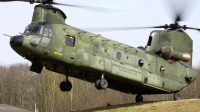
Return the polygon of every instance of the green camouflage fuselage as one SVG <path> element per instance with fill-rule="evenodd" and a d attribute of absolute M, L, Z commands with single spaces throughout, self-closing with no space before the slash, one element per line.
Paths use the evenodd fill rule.
<path fill-rule="evenodd" d="M 54 71 L 58 73 L 65 74 L 69 72 L 69 76 L 85 80 L 93 83 L 104 74 L 104 77 L 108 80 L 109 88 L 127 93 L 140 94 L 164 94 L 177 92 L 182 90 L 185 88 L 196 79 L 198 74 L 192 69 L 192 58 L 187 63 L 180 60 L 167 59 L 160 55 L 158 55 L 160 48 L 158 48 L 164 46 L 160 44 L 155 47 L 159 49 L 156 51 L 146 47 L 146 49 L 141 48 L 137 48 L 114 41 L 101 36 L 102 35 L 96 35 L 73 27 L 66 24 L 65 23 L 66 16 L 62 11 L 54 7 L 39 5 L 35 7 L 32 22 L 28 27 L 33 29 L 23 35 L 23 44 L 19 47 L 11 45 L 12 48 L 19 54 L 29 60 L 34 64 L 45 66 L 49 70 Z M 171 31 L 163 30 L 158 30 L 151 33 L 155 38 L 155 35 L 161 35 L 170 34 L 175 35 L 177 32 L 185 35 L 186 40 L 192 41 L 186 33 L 175 30 Z M 40 22 L 40 30 L 31 32 L 38 24 Z M 185 51 L 192 55 L 192 48 Z M 161 73 L 161 67 L 165 67 L 165 71 Z M 168 45 L 169 40 L 165 39 L 167 41 L 163 45 Z M 143 63 L 139 63 L 142 59 Z M 68 44 L 69 40 L 72 43 Z M 189 45 L 185 47 L 188 48 Z"/>

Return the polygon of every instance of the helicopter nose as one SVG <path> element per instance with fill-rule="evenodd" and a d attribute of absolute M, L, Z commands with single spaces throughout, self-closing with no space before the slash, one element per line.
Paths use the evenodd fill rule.
<path fill-rule="evenodd" d="M 24 37 L 20 35 L 21 36 L 17 36 L 11 37 L 10 41 L 10 45 L 14 47 L 18 47 L 22 45 L 24 40 Z"/>

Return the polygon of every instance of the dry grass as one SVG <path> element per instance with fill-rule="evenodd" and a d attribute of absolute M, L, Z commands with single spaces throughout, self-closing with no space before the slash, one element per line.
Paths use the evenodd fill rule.
<path fill-rule="evenodd" d="M 136 103 L 120 105 L 116 106 L 112 106 L 99 108 L 87 110 L 84 111 L 89 112 L 93 112 L 91 111 L 100 112 L 200 112 L 200 99 L 191 99 L 187 100 L 175 101 L 170 101 L 154 102 L 150 102 Z"/>

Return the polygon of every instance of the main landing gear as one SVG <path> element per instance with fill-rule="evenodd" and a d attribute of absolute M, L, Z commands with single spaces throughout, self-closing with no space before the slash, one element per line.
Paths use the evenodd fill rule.
<path fill-rule="evenodd" d="M 143 96 L 141 94 L 137 94 L 136 99 L 135 97 L 136 102 L 143 102 Z"/>
<path fill-rule="evenodd" d="M 108 82 L 104 77 L 104 73 L 101 78 L 96 80 L 95 85 L 95 86 L 98 90 L 102 89 L 106 89 L 108 86 Z"/>
<path fill-rule="evenodd" d="M 60 85 L 60 90 L 64 92 L 66 91 L 70 91 L 72 89 L 72 85 L 70 81 L 69 82 L 68 77 L 66 77 L 66 80 L 61 82 Z"/>
<path fill-rule="evenodd" d="M 181 96 L 179 92 L 175 92 L 174 95 L 174 100 L 176 101 L 181 100 Z"/>

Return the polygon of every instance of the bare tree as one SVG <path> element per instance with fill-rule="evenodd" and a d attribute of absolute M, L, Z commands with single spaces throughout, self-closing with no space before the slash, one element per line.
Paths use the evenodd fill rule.
<path fill-rule="evenodd" d="M 70 77 L 69 79 L 73 84 L 73 89 L 69 92 L 64 92 L 60 91 L 59 86 L 60 82 L 64 80 L 65 76 L 60 74 L 48 71 L 44 68 L 41 74 L 34 73 L 29 71 L 29 67 L 28 64 L 15 64 L 8 66 L 1 64 L 0 67 L 0 103 L 4 103 L 27 109 L 28 110 L 34 111 L 35 103 L 40 112 L 58 112 L 76 110 L 80 110 L 97 107 L 109 105 L 114 105 L 135 102 L 135 95 L 127 94 L 123 93 L 113 90 L 109 89 L 103 90 L 97 90 L 94 85 L 94 84 L 89 82 L 77 79 Z M 181 92 L 182 99 L 193 98 L 200 98 L 200 77 L 198 77 L 196 81 L 195 81 L 186 89 Z M 145 101 L 173 100 L 171 94 L 169 95 L 145 95 L 144 98 Z M 196 67 L 195 69 L 200 75 L 200 67 Z"/>

